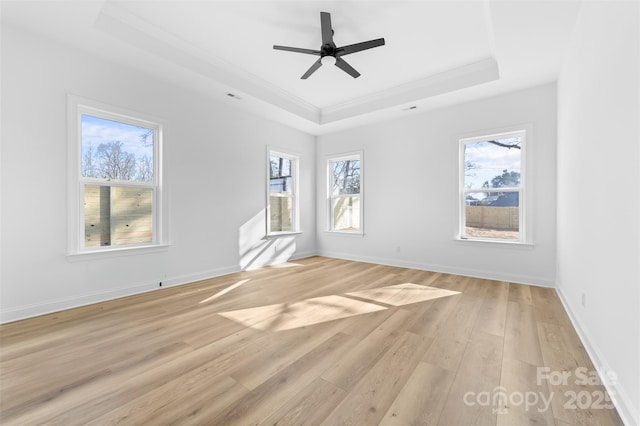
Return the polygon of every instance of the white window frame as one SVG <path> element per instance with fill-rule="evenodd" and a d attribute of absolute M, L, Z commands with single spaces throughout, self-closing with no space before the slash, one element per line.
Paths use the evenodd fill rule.
<path fill-rule="evenodd" d="M 154 251 L 168 247 L 163 197 L 162 126 L 160 118 L 73 95 L 68 95 L 67 103 L 68 127 L 68 256 L 97 257 L 126 255 L 141 252 Z M 119 181 L 112 184 L 105 179 L 83 177 L 81 168 L 82 160 L 82 115 L 87 115 L 128 124 L 154 129 L 154 177 L 152 182 L 139 182 Z M 85 247 L 84 234 L 84 185 L 150 188 L 153 192 L 152 215 L 152 242 L 114 246 Z"/>
<path fill-rule="evenodd" d="M 327 232 L 342 234 L 364 235 L 364 158 L 363 151 L 355 151 L 347 153 L 335 155 L 330 155 L 326 157 L 327 206 L 326 210 L 327 218 Z M 332 162 L 345 161 L 347 160 L 360 160 L 360 191 L 357 195 L 360 200 L 360 209 L 359 218 L 360 228 L 357 230 L 339 230 L 335 229 L 332 207 L 334 198 L 354 197 L 354 194 L 342 195 L 334 196 L 332 192 L 333 182 Z"/>
<path fill-rule="evenodd" d="M 531 191 L 528 172 L 531 167 L 531 142 L 533 133 L 531 123 L 463 135 L 458 138 L 459 146 L 459 194 L 458 198 L 459 212 L 458 240 L 468 242 L 482 242 L 521 245 L 533 245 L 531 227 L 531 204 L 528 199 L 528 195 Z M 520 153 L 521 157 L 520 180 L 520 188 L 502 188 L 498 191 L 494 188 L 483 189 L 475 188 L 468 189 L 464 187 L 465 175 L 465 145 L 472 143 L 503 138 L 517 135 L 522 137 Z M 466 221 L 465 207 L 466 207 L 466 194 L 478 192 L 519 192 L 519 240 L 511 240 L 492 238 L 470 237 L 465 235 Z"/>
<path fill-rule="evenodd" d="M 267 147 L 266 166 L 266 231 L 267 237 L 278 237 L 286 235 L 296 235 L 301 233 L 300 229 L 299 198 L 299 178 L 300 158 L 299 154 L 276 148 Z M 271 206 L 270 199 L 271 195 L 270 178 L 271 156 L 275 156 L 287 159 L 291 161 L 293 166 L 291 171 L 292 175 L 292 189 L 291 193 L 292 201 L 292 230 L 288 231 L 271 231 Z M 283 196 L 279 193 L 274 193 L 275 196 Z"/>

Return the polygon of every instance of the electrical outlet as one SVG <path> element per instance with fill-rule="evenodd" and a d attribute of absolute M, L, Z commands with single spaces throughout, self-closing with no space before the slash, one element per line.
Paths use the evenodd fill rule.
<path fill-rule="evenodd" d="M 396 246 L 396 252 L 399 253 L 401 252 L 401 248 L 398 244 L 398 246 Z"/>
<path fill-rule="evenodd" d="M 586 295 L 587 294 L 583 293 L 581 295 L 581 303 L 583 308 L 586 308 Z"/>

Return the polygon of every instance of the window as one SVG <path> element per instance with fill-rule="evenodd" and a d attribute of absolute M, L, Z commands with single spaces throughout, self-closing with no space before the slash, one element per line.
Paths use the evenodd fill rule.
<path fill-rule="evenodd" d="M 461 239 L 488 240 L 511 242 L 525 242 L 524 185 L 524 168 L 525 130 L 460 140 L 461 158 L 461 225 L 460 235 Z"/>
<path fill-rule="evenodd" d="M 356 153 L 328 159 L 328 172 L 329 231 L 362 233 L 363 216 L 362 195 L 362 157 L 361 153 Z"/>
<path fill-rule="evenodd" d="M 293 233 L 298 231 L 298 198 L 297 194 L 298 176 L 298 157 L 294 155 L 269 150 L 268 167 L 268 179 L 267 228 L 267 234 Z"/>
<path fill-rule="evenodd" d="M 112 251 L 116 249 L 161 245 L 161 175 L 160 162 L 161 126 L 155 122 L 133 116 L 109 107 L 96 108 L 93 102 L 73 98 L 70 106 L 72 110 L 70 144 L 73 152 L 71 190 L 73 231 L 70 240 L 70 253 Z"/>

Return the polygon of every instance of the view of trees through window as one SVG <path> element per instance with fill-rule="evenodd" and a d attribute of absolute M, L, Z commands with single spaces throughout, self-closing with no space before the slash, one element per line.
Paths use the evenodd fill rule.
<path fill-rule="evenodd" d="M 336 231 L 357 231 L 361 230 L 361 161 L 358 155 L 347 158 L 335 159 L 329 160 L 330 180 L 330 207 L 331 213 L 330 222 L 330 229 Z"/>
<path fill-rule="evenodd" d="M 295 159 L 272 152 L 269 158 L 269 205 L 270 209 L 269 220 L 269 232 L 290 232 L 295 231 L 295 212 L 294 185 Z"/>
<path fill-rule="evenodd" d="M 97 178 L 111 180 L 142 181 L 152 181 L 154 172 L 153 161 L 153 129 L 141 127 L 83 114 L 82 119 L 82 177 Z"/>
<path fill-rule="evenodd" d="M 83 186 L 84 222 L 84 246 L 88 248 L 106 246 L 117 246 L 153 242 L 154 152 L 154 129 L 124 123 L 86 114 L 81 114 L 81 173 Z"/>
<path fill-rule="evenodd" d="M 521 172 L 523 133 L 503 135 L 504 137 L 470 141 L 463 144 L 464 188 L 463 192 L 464 228 L 461 235 L 465 238 L 482 238 L 506 240 L 520 240 Z"/>

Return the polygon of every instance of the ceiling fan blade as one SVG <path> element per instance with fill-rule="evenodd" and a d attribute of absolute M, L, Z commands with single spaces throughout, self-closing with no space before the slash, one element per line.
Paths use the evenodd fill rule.
<path fill-rule="evenodd" d="M 381 46 L 385 44 L 384 38 L 379 38 L 381 39 L 377 39 L 363 42 L 345 46 L 337 48 L 337 54 L 345 55 L 377 47 Z"/>
<path fill-rule="evenodd" d="M 360 77 L 360 73 L 357 71 L 352 67 L 345 61 L 338 56 L 336 56 L 336 60 L 335 65 L 350 75 L 354 78 Z"/>
<path fill-rule="evenodd" d="M 316 55 L 320 55 L 322 53 L 318 50 L 308 49 L 293 47 L 275 45 L 272 47 L 276 50 L 290 51 L 292 52 L 308 54 Z"/>
<path fill-rule="evenodd" d="M 306 79 L 311 75 L 319 68 L 322 66 L 321 58 L 320 58 L 305 72 L 301 78 L 302 79 Z"/>
<path fill-rule="evenodd" d="M 322 45 L 328 44 L 332 45 L 334 44 L 333 39 L 333 30 L 331 24 L 331 17 L 330 13 L 326 12 L 320 12 L 321 18 Z"/>

